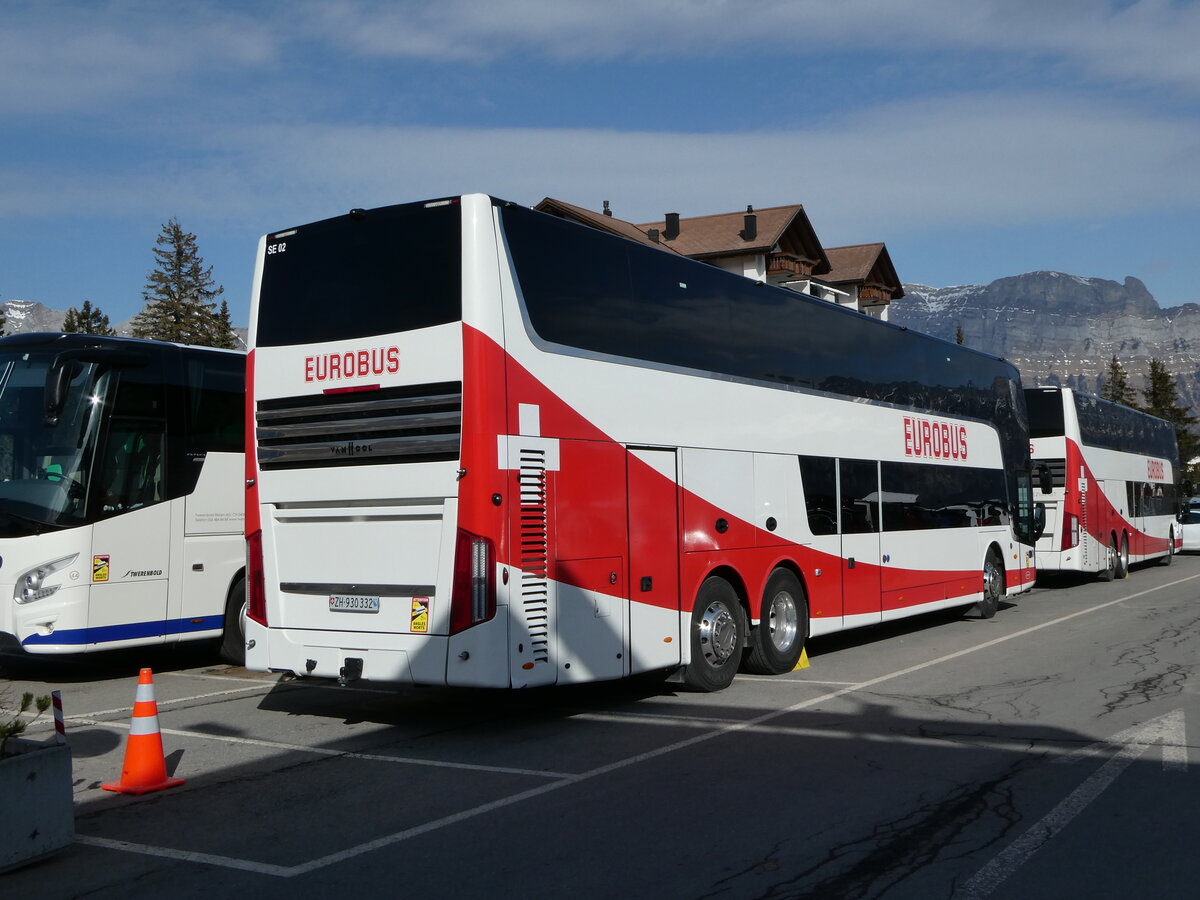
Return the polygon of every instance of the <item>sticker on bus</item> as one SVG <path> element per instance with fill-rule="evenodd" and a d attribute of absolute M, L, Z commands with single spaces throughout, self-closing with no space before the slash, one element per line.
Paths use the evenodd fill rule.
<path fill-rule="evenodd" d="M 410 629 L 411 633 L 428 633 L 429 623 L 429 611 L 430 601 L 428 597 L 413 597 L 411 606 Z"/>
<path fill-rule="evenodd" d="M 92 582 L 107 582 L 109 579 L 110 559 L 110 555 L 95 555 L 93 558 L 93 571 Z"/>

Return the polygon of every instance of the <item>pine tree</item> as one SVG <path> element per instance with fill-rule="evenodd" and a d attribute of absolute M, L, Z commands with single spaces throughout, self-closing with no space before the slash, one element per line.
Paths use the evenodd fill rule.
<path fill-rule="evenodd" d="M 1186 467 L 1188 463 L 1200 450 L 1200 441 L 1190 430 L 1199 420 L 1190 413 L 1190 408 L 1184 408 L 1179 405 L 1177 387 L 1174 377 L 1166 368 L 1164 363 L 1153 357 L 1150 361 L 1147 387 L 1142 392 L 1146 402 L 1143 408 L 1147 412 L 1172 423 L 1175 429 L 1181 464 Z"/>
<path fill-rule="evenodd" d="M 6 334 L 6 307 L 3 302 L 0 302 L 0 338 Z"/>
<path fill-rule="evenodd" d="M 65 315 L 62 327 L 63 332 L 91 334 L 105 336 L 116 336 L 116 331 L 110 327 L 109 318 L 97 307 L 92 307 L 89 300 L 85 300 L 80 308 L 70 307 Z"/>
<path fill-rule="evenodd" d="M 1128 377 L 1124 368 L 1114 354 L 1111 359 L 1106 378 L 1100 395 L 1106 399 L 1133 408 L 1138 408 L 1135 391 L 1128 383 Z"/>
<path fill-rule="evenodd" d="M 961 321 L 959 321 L 956 326 L 956 333 L 955 340 L 956 344 L 961 345 L 963 344 L 965 339 Z"/>
<path fill-rule="evenodd" d="M 211 267 L 206 268 L 197 248 L 196 235 L 183 231 L 176 219 L 172 219 L 164 225 L 153 250 L 157 265 L 149 274 L 143 296 L 147 304 L 132 320 L 132 334 L 137 337 L 207 346 L 219 345 L 218 341 L 223 339 L 215 301 L 224 289 L 213 281 Z"/>
<path fill-rule="evenodd" d="M 216 326 L 212 346 L 228 349 L 237 349 L 240 342 L 232 323 L 227 301 L 222 300 L 219 310 L 216 316 Z"/>

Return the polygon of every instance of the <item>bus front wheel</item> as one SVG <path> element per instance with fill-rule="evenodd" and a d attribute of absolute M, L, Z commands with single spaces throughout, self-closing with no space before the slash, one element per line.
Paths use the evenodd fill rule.
<path fill-rule="evenodd" d="M 224 628 L 220 652 L 223 659 L 234 665 L 241 666 L 245 664 L 245 637 L 246 591 L 244 578 L 240 578 L 230 592 L 227 602 L 224 620 Z"/>
<path fill-rule="evenodd" d="M 1166 555 L 1160 559 L 1160 564 L 1164 566 L 1169 566 L 1173 563 L 1173 559 L 1175 552 L 1175 541 L 1174 532 L 1173 528 L 1169 531 L 1168 542 L 1168 550 Z"/>
<path fill-rule="evenodd" d="M 1117 578 L 1122 579 L 1127 578 L 1130 572 L 1129 567 L 1129 551 L 1128 536 L 1123 534 L 1121 545 L 1121 549 L 1117 564 Z"/>
<path fill-rule="evenodd" d="M 994 548 L 988 550 L 985 559 L 983 571 L 983 596 L 975 607 L 981 618 L 989 619 L 995 616 L 998 610 L 1000 602 L 1005 592 L 1005 576 L 1002 561 Z"/>
<path fill-rule="evenodd" d="M 808 628 L 808 614 L 806 598 L 802 585 L 791 571 L 781 568 L 771 574 L 763 594 L 760 624 L 750 633 L 749 650 L 744 662 L 746 670 L 756 674 L 773 675 L 786 673 L 795 669 L 803 650 Z"/>
<path fill-rule="evenodd" d="M 736 592 L 730 584 L 722 578 L 713 576 L 705 580 L 698 592 L 692 615 L 690 630 L 691 660 L 683 669 L 683 683 L 692 689 L 703 692 L 717 691 L 728 687 L 736 674 L 742 655 L 745 642 L 746 624 L 745 615 Z"/>

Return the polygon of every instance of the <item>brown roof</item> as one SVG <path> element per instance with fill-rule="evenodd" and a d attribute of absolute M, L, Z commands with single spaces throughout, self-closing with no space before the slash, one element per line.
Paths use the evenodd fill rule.
<path fill-rule="evenodd" d="M 755 210 L 757 234 L 749 240 L 743 237 L 746 212 L 737 212 L 680 219 L 680 234 L 666 243 L 677 251 L 692 258 L 701 259 L 757 253 L 783 252 L 814 261 L 813 275 L 819 275 L 829 271 L 829 261 L 802 206 L 798 204 Z M 655 228 L 665 234 L 665 221 L 637 225 L 643 231 Z"/>
<path fill-rule="evenodd" d="M 552 198 L 547 197 L 532 208 L 540 211 L 603 231 L 671 252 L 678 252 L 675 248 L 651 240 L 645 231 L 638 226 L 610 215 L 599 213 Z"/>
<path fill-rule="evenodd" d="M 836 286 L 842 284 L 873 284 L 890 291 L 891 299 L 899 299 L 905 295 L 885 245 L 881 243 L 870 243 L 850 246 L 825 248 L 831 266 L 830 270 L 821 277 L 821 281 Z"/>

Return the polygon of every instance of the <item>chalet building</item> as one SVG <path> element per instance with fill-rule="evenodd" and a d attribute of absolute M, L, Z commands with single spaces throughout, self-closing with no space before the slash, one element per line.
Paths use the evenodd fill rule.
<path fill-rule="evenodd" d="M 613 216 L 607 200 L 599 213 L 552 198 L 544 198 L 535 209 L 687 257 L 754 279 L 800 291 L 887 320 L 888 303 L 904 294 L 883 243 L 824 249 L 801 204 L 755 210 L 748 205 L 745 212 L 685 218 L 671 212 L 660 222 L 633 224 Z"/>
<path fill-rule="evenodd" d="M 825 249 L 831 264 L 831 270 L 822 276 L 822 280 L 840 292 L 845 299 L 838 300 L 864 313 L 886 321 L 890 302 L 904 296 L 904 292 L 885 245 L 880 242 Z"/>

